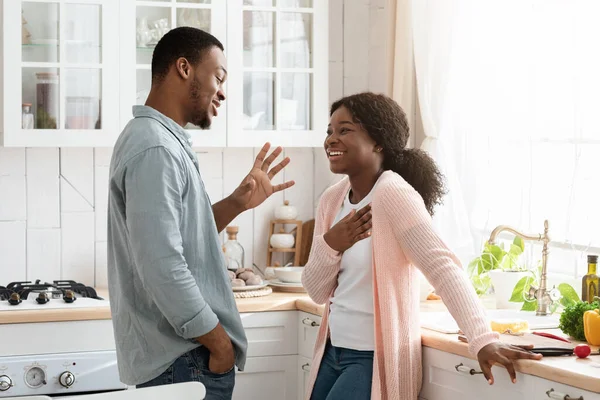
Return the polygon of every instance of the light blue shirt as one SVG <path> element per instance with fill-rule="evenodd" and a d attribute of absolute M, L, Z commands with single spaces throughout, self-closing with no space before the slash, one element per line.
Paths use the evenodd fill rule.
<path fill-rule="evenodd" d="M 168 117 L 147 106 L 134 106 L 133 111 L 134 119 L 129 122 L 116 142 L 110 166 L 108 220 L 108 273 L 109 293 L 120 377 L 125 384 L 136 385 L 144 383 L 160 375 L 180 356 L 200 345 L 193 339 L 211 331 L 220 322 L 230 337 L 236 351 L 236 364 L 241 371 L 245 363 L 247 342 L 228 277 L 211 204 L 199 172 L 197 158 L 190 145 L 190 137 L 185 130 Z"/>

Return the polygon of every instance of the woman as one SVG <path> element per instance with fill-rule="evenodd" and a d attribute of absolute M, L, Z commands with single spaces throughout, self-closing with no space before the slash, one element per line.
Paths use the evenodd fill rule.
<path fill-rule="evenodd" d="M 371 93 L 362 93 L 343 98 L 332 105 L 330 123 L 324 145 L 332 172 L 348 176 L 324 193 L 319 204 L 313 243 L 309 260 L 303 273 L 302 281 L 310 296 L 317 304 L 327 303 L 315 348 L 313 366 L 308 392 L 312 400 L 390 399 L 415 400 L 420 389 L 421 371 L 421 343 L 419 319 L 419 288 L 416 266 L 420 269 L 442 298 L 468 339 L 470 351 L 477 356 L 486 379 L 492 385 L 491 365 L 496 362 L 505 365 L 512 379 L 516 381 L 511 359 L 527 358 L 536 360 L 541 357 L 517 347 L 500 344 L 498 335 L 490 330 L 483 308 L 456 258 L 434 231 L 430 216 L 444 194 L 443 177 L 433 160 L 423 151 L 406 148 L 409 130 L 405 114 L 398 104 L 388 97 Z"/>

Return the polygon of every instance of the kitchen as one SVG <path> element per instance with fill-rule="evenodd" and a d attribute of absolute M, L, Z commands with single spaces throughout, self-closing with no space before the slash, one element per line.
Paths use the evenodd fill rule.
<path fill-rule="evenodd" d="M 410 34 L 397 26 L 410 16 L 402 2 L 332 0 L 328 2 L 306 1 L 129 1 L 3 1 L 2 140 L 0 162 L 0 287 L 22 281 L 65 281 L 40 312 L 35 294 L 13 308 L 3 299 L 0 317 L 0 357 L 30 368 L 36 363 L 44 366 L 54 385 L 40 385 L 46 393 L 21 383 L 1 392 L 0 396 L 71 393 L 110 390 L 123 387 L 118 380 L 107 293 L 106 260 L 107 179 L 113 141 L 131 116 L 131 105 L 143 103 L 149 87 L 149 62 L 154 38 L 170 26 L 185 24 L 205 28 L 224 40 L 230 73 L 226 106 L 209 132 L 191 131 L 206 188 L 214 202 L 228 195 L 239 183 L 265 140 L 284 147 L 292 162 L 277 179 L 277 183 L 293 179 L 297 185 L 268 199 L 261 207 L 241 215 L 231 224 L 238 227 L 237 238 L 244 249 L 244 267 L 261 271 L 268 263 L 272 232 L 270 223 L 286 199 L 295 209 L 295 219 L 305 222 L 312 220 L 320 195 L 339 178 L 329 172 L 328 162 L 321 147 L 328 120 L 327 106 L 341 96 L 366 90 L 391 93 L 407 109 L 415 134 L 414 141 L 440 157 L 451 157 L 440 148 L 439 134 L 429 133 L 442 121 L 440 104 L 427 104 L 433 85 L 428 81 L 447 60 L 430 63 L 423 48 L 448 45 L 415 32 L 414 52 L 416 71 L 412 68 L 412 48 L 404 49 L 401 40 Z M 459 178 L 487 190 L 494 184 L 480 175 L 519 176 L 528 183 L 511 182 L 516 193 L 531 193 L 521 206 L 500 195 L 483 202 L 480 192 L 463 192 L 464 200 L 455 198 L 457 182 L 449 181 L 450 200 L 437 216 L 445 225 L 469 211 L 469 217 L 490 213 L 488 224 L 473 224 L 482 232 L 477 236 L 454 231 L 444 236 L 466 265 L 497 224 L 512 223 L 519 229 L 541 234 L 543 218 L 550 219 L 550 234 L 567 232 L 551 248 L 549 269 L 556 274 L 556 284 L 567 282 L 578 291 L 586 268 L 585 255 L 599 248 L 592 229 L 598 217 L 593 215 L 584 225 L 579 209 L 593 207 L 589 201 L 595 167 L 592 152 L 596 134 L 583 117 L 574 145 L 585 157 L 574 158 L 564 172 L 551 165 L 544 174 L 532 167 L 540 160 L 560 156 L 561 137 L 551 129 L 553 142 L 543 151 L 519 146 L 520 127 L 509 133 L 505 145 L 494 138 L 492 163 L 478 150 L 467 160 L 450 160 Z M 250 343 L 248 370 L 238 375 L 235 398 L 301 399 L 322 310 L 301 293 L 282 292 L 272 285 L 272 295 L 236 300 Z M 508 387 L 507 375 L 496 370 L 496 385 L 490 389 L 470 384 L 481 375 L 470 375 L 470 370 L 478 368 L 455 333 L 444 334 L 424 328 L 424 399 L 503 397 L 508 389 L 520 398 L 556 398 L 558 392 L 576 398 L 598 398 L 597 370 L 572 358 L 547 358 L 538 363 L 521 362 L 517 386 Z M 31 120 L 38 121 L 36 85 L 58 86 L 59 103 L 45 110 L 57 114 L 60 129 L 26 129 Z M 555 176 L 578 175 L 570 204 L 558 187 L 546 190 Z M 482 117 L 494 119 L 485 108 L 450 90 L 448 102 L 467 106 Z M 449 149 L 468 152 L 482 139 L 470 136 Z M 533 263 L 541 257 L 542 247 L 527 241 L 526 254 Z M 497 161 L 508 152 L 531 163 L 525 166 Z M 558 5 L 543 12 L 548 25 L 562 15 Z M 444 311 L 438 300 L 423 301 L 422 310 Z M 523 126 L 532 126 L 517 107 L 530 105 L 517 103 L 513 112 Z M 557 198 L 555 210 L 539 207 L 540 199 Z M 75 381 L 63 370 L 67 362 L 76 362 Z M 597 61 L 571 54 L 591 71 Z M 586 15 L 578 8 L 569 21 L 573 27 Z M 284 265 L 293 260 L 277 252 L 272 261 Z M 567 211 L 573 223 L 569 232 L 560 213 Z M 453 61 L 472 74 L 466 59 Z M 469 175 L 467 161 L 482 167 Z M 67 78 L 65 85 L 55 85 L 62 71 Z M 481 43 L 457 35 L 475 48 Z M 454 368 L 461 363 L 469 367 L 466 373 Z M 78 298 L 69 304 L 67 289 Z M 590 110 L 571 111 L 579 118 Z M 490 62 L 483 54 L 476 62 Z M 435 19 L 422 26 L 434 26 Z M 579 104 L 576 96 L 569 105 Z"/>

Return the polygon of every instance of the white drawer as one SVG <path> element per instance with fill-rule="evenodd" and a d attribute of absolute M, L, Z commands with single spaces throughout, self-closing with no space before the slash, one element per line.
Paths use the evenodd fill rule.
<path fill-rule="evenodd" d="M 420 398 L 430 400 L 465 400 L 469 399 L 476 400 L 506 400 L 530 399 L 529 395 L 533 386 L 533 376 L 517 373 L 517 383 L 513 385 L 506 370 L 501 367 L 493 367 L 492 372 L 494 376 L 494 385 L 490 386 L 485 379 L 482 374 L 476 373 L 481 371 L 478 361 L 426 347 L 423 347 L 423 381 Z"/>
<path fill-rule="evenodd" d="M 278 311 L 275 312 L 242 313 L 241 317 L 243 325 L 248 341 L 248 357 L 262 356 L 289 355 L 297 355 L 298 332 L 296 311 Z"/>
<path fill-rule="evenodd" d="M 527 400 L 547 400 L 551 399 L 584 400 L 600 400 L 600 394 L 594 393 L 570 386 L 551 381 L 538 377 L 534 377 L 533 393 Z"/>
<path fill-rule="evenodd" d="M 319 316 L 303 312 L 298 312 L 298 317 L 297 321 L 298 329 L 298 347 L 297 351 L 299 355 L 307 358 L 312 359 L 314 347 L 321 324 L 321 317 Z"/>

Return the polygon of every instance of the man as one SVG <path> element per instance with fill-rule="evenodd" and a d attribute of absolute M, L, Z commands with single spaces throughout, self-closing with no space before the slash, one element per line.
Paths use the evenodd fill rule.
<path fill-rule="evenodd" d="M 292 186 L 294 182 L 273 186 L 270 180 L 290 162 L 287 158 L 269 171 L 270 165 L 282 151 L 279 147 L 267 157 L 269 143 L 261 149 L 249 174 L 229 197 L 211 206 L 199 173 L 197 159 L 190 145 L 189 136 L 183 128 L 188 122 L 207 129 L 225 98 L 223 86 L 227 76 L 223 46 L 215 37 L 198 29 L 184 27 L 170 30 L 157 44 L 152 58 L 152 87 L 145 106 L 134 106 L 134 119 L 129 122 L 115 144 L 110 170 L 108 218 L 108 271 L 110 298 L 120 376 L 124 383 L 142 387 L 198 380 L 206 386 L 208 399 L 231 399 L 235 379 L 234 364 L 242 371 L 245 362 L 247 342 L 227 275 L 218 234 L 240 213 L 260 204 L 273 193 Z"/>

